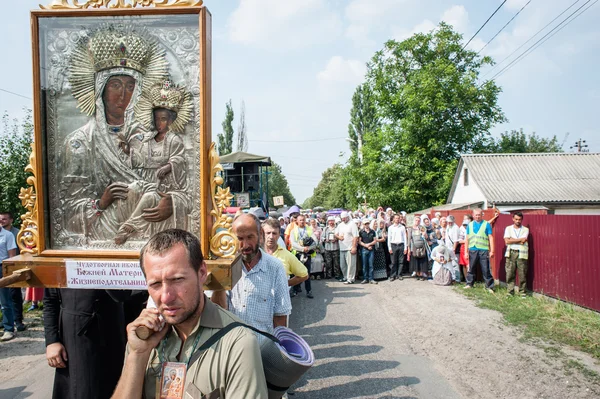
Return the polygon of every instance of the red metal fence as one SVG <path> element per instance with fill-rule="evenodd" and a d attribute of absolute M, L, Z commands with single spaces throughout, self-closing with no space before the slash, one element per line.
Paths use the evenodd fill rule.
<path fill-rule="evenodd" d="M 600 216 L 566 215 L 524 215 L 523 224 L 530 229 L 529 248 L 529 263 L 527 288 L 536 292 L 570 302 L 600 312 Z M 503 237 L 505 228 L 513 223 L 511 215 L 502 214 L 497 219 L 493 229 L 496 253 L 493 265 L 494 278 L 505 281 L 505 260 L 504 255 L 506 247 Z"/>

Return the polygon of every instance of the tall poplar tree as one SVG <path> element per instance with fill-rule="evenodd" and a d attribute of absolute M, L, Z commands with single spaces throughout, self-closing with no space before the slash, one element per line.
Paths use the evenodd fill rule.
<path fill-rule="evenodd" d="M 218 135 L 218 147 L 219 155 L 226 155 L 232 152 L 233 148 L 234 128 L 233 129 L 234 112 L 232 106 L 231 98 L 226 104 L 226 112 L 225 117 L 222 123 L 223 132 Z"/>

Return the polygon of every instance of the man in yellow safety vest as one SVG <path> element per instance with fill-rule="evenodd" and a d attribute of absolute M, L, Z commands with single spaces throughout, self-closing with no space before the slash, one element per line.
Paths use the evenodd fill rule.
<path fill-rule="evenodd" d="M 491 273 L 490 266 L 490 261 L 494 256 L 494 244 L 491 225 L 487 221 L 483 220 L 483 210 L 478 208 L 473 211 L 473 216 L 474 220 L 467 225 L 465 245 L 468 250 L 466 257 L 469 263 L 468 271 L 467 275 L 465 289 L 469 289 L 473 287 L 476 272 L 475 268 L 478 264 L 481 268 L 487 292 L 494 293 L 494 279 Z"/>

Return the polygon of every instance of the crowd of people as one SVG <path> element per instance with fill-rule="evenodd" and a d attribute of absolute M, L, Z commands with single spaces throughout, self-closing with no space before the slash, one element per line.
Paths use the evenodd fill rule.
<path fill-rule="evenodd" d="M 359 281 L 363 284 L 376 284 L 384 278 L 391 282 L 411 277 L 419 281 L 431 280 L 438 285 L 448 285 L 465 281 L 467 289 L 473 286 L 476 273 L 476 267 L 480 267 L 487 289 L 493 292 L 494 282 L 490 267 L 490 258 L 494 258 L 494 245 L 492 226 L 498 216 L 498 212 L 489 220 L 483 220 L 483 210 L 475 209 L 458 223 L 452 215 L 444 216 L 438 211 L 431 217 L 426 214 L 414 214 L 409 224 L 406 212 L 395 212 L 390 208 L 351 212 L 344 211 L 335 216 L 324 213 L 295 213 L 285 217 L 279 217 L 281 241 L 280 245 L 292 251 L 305 266 L 312 279 L 335 279 L 346 284 L 352 284 Z M 521 233 L 522 237 L 511 238 L 512 230 L 506 229 L 505 240 L 507 247 L 507 271 L 514 269 L 510 274 L 514 282 L 514 270 L 526 270 L 527 232 Z M 312 297 L 309 279 L 306 284 L 308 298 Z M 301 289 L 299 284 L 292 293 L 294 297 Z M 522 221 L 522 214 L 516 213 L 516 218 Z M 524 282 L 524 273 L 520 273 L 520 281 Z"/>
<path fill-rule="evenodd" d="M 266 398 L 273 385 L 266 382 L 262 369 L 261 348 L 277 328 L 287 326 L 292 312 L 292 297 L 301 293 L 303 283 L 307 298 L 314 298 L 311 285 L 313 279 L 336 279 L 346 284 L 377 284 L 378 280 L 398 281 L 410 276 L 420 281 L 431 280 L 440 286 L 466 280 L 465 289 L 473 288 L 476 266 L 480 267 L 487 290 L 494 291 L 494 282 L 490 270 L 489 259 L 495 257 L 491 222 L 483 219 L 483 211 L 477 208 L 458 225 L 453 216 L 414 215 L 412 223 L 407 223 L 406 213 L 380 209 L 366 212 L 341 212 L 338 216 L 293 214 L 288 217 L 260 219 L 252 213 L 237 215 L 231 228 L 238 241 L 243 266 L 240 280 L 229 290 L 206 292 L 202 288 L 208 275 L 198 239 L 185 230 L 171 229 L 155 234 L 140 252 L 140 265 L 147 282 L 148 292 L 97 290 L 46 289 L 44 299 L 44 324 L 48 365 L 56 369 L 53 397 L 83 397 L 96 398 L 155 397 L 155 393 L 186 392 L 192 397 L 239 397 L 239 392 L 245 392 L 246 397 Z M 522 224 L 523 214 L 513 214 L 513 224 L 505 229 L 507 283 L 509 292 L 525 294 L 529 232 Z M 15 256 L 14 236 L 8 236 L 9 225 L 1 224 L 0 237 L 5 237 L 6 256 Z M 3 311 L 4 332 L 20 325 L 10 318 L 9 311 Z M 153 332 L 148 339 L 141 339 L 136 332 L 141 326 Z M 3 310 L 9 295 L 3 290 Z M 275 385 L 280 394 L 289 388 Z M 514 283 L 517 272 L 520 284 L 517 290 Z M 244 322 L 252 331 L 238 326 Z"/>

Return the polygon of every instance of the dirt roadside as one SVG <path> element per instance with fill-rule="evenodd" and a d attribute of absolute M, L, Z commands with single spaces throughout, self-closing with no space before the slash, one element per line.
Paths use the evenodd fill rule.
<path fill-rule="evenodd" d="M 590 356 L 564 347 L 541 341 L 523 340 L 521 331 L 517 327 L 507 325 L 499 312 L 478 308 L 475 303 L 448 287 L 439 287 L 427 282 L 418 282 L 410 279 L 401 282 L 380 285 L 385 291 L 391 305 L 384 308 L 393 314 L 398 326 L 410 339 L 410 345 L 415 354 L 428 357 L 435 363 L 438 370 L 464 398 L 482 399 L 487 398 L 600 398 L 600 385 L 578 368 L 565 365 L 571 360 L 575 360 L 600 375 L 600 365 Z M 388 287 L 393 284 L 398 287 Z"/>

